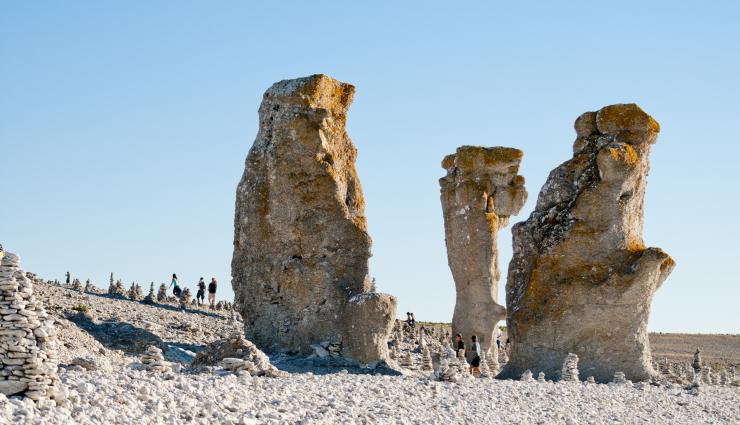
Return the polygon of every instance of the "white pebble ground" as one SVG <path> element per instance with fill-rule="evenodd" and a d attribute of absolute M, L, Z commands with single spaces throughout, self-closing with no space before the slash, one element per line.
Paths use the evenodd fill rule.
<path fill-rule="evenodd" d="M 320 376 L 309 374 L 293 374 L 286 378 L 259 378 L 220 372 L 196 374 L 162 374 L 136 370 L 123 365 L 115 371 L 61 371 L 61 378 L 69 390 L 68 406 L 39 411 L 29 400 L 8 399 L 0 394 L 0 422 L 32 424 L 241 424 L 271 423 L 322 424 L 331 423 L 354 424 L 433 424 L 478 424 L 495 423 L 548 424 L 552 423 L 587 424 L 644 423 L 649 424 L 740 423 L 740 389 L 736 387 L 704 386 L 701 395 L 690 395 L 683 389 L 670 389 L 646 385 L 642 389 L 625 386 L 552 383 L 530 383 L 484 379 L 466 380 L 458 384 L 435 382 L 413 377 L 357 375 L 342 373 Z"/>

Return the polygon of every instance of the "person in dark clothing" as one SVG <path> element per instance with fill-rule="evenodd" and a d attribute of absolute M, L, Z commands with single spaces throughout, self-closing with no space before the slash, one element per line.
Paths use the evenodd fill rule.
<path fill-rule="evenodd" d="M 217 282 L 215 278 L 213 276 L 212 279 L 208 286 L 208 296 L 210 307 L 213 308 L 215 307 L 217 286 Z"/>
<path fill-rule="evenodd" d="M 464 357 L 465 349 L 465 345 L 461 334 L 459 333 L 455 335 L 455 349 L 458 357 L 462 356 L 460 350 L 462 350 L 462 354 Z"/>
<path fill-rule="evenodd" d="M 200 279 L 197 285 L 198 289 L 197 293 L 196 298 L 198 305 L 203 305 L 205 298 L 205 293 L 206 285 L 202 276 Z"/>
<path fill-rule="evenodd" d="M 480 375 L 480 356 L 481 350 L 480 345 L 477 340 L 477 335 L 472 335 L 471 340 L 472 344 L 471 349 L 466 352 L 466 358 L 470 366 L 470 373 L 477 377 Z"/>
<path fill-rule="evenodd" d="M 70 283 L 70 273 L 68 270 L 65 275 L 66 277 L 66 284 L 69 285 Z"/>

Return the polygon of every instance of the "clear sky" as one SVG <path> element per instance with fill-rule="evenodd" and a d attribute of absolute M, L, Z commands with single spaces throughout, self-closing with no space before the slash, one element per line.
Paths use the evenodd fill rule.
<path fill-rule="evenodd" d="M 218 278 L 223 296 L 229 296 L 235 189 L 257 130 L 257 110 L 263 92 L 275 81 L 323 72 L 357 87 L 347 129 L 359 151 L 358 170 L 364 189 L 370 233 L 374 240 L 371 270 L 381 291 L 397 295 L 399 314 L 412 310 L 420 320 L 451 321 L 455 290 L 447 264 L 437 178 L 442 177 L 441 159 L 460 145 L 513 146 L 526 152 L 520 173 L 526 177 L 530 200 L 514 222 L 526 219 L 550 170 L 571 157 L 575 117 L 612 103 L 636 102 L 659 121 L 663 129 L 653 151 L 646 203 L 645 243 L 665 249 L 679 264 L 654 299 L 650 330 L 740 333 L 740 278 L 737 273 L 740 199 L 740 139 L 740 3 L 735 1 L 689 2 L 488 2 L 484 5 L 448 2 L 188 2 L 8 1 L 0 3 L 0 244 L 21 256 L 25 268 L 49 279 L 62 278 L 65 271 L 106 288 L 110 271 L 127 282 L 165 282 L 174 271 L 192 288 L 199 276 Z M 501 302 L 511 247 L 510 229 L 501 233 Z"/>

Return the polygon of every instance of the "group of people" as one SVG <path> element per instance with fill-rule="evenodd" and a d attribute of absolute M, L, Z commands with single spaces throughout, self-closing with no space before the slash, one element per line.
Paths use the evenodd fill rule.
<path fill-rule="evenodd" d="M 476 335 L 471 335 L 471 347 L 467 349 L 461 334 L 459 333 L 455 335 L 455 345 L 458 356 L 464 356 L 469 366 L 470 373 L 477 376 L 480 375 L 480 360 L 481 348 Z"/>
<path fill-rule="evenodd" d="M 412 328 L 414 328 L 416 322 L 415 317 L 413 312 L 407 312 L 407 319 L 406 321 L 408 325 Z"/>
<path fill-rule="evenodd" d="M 198 290 L 196 294 L 196 302 L 200 305 L 204 304 L 206 289 L 208 292 L 208 301 L 211 308 L 215 306 L 216 301 L 217 281 L 213 276 L 210 283 L 207 286 L 202 276 L 199 280 L 197 284 Z M 178 283 L 177 275 L 173 272 L 171 283 L 168 289 L 171 288 L 175 297 L 180 298 L 182 290 Z"/>

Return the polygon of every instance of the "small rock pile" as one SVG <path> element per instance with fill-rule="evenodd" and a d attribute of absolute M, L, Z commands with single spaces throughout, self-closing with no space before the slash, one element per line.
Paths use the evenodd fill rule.
<path fill-rule="evenodd" d="M 144 303 L 149 304 L 157 304 L 157 296 L 155 295 L 154 288 L 154 283 L 152 282 L 151 281 L 149 293 L 147 295 L 144 299 Z"/>
<path fill-rule="evenodd" d="M 108 294 L 120 298 L 126 298 L 126 291 L 121 280 L 118 280 L 114 282 L 111 277 L 111 282 L 108 290 Z"/>
<path fill-rule="evenodd" d="M 541 373 L 540 371 L 537 378 L 537 382 L 541 383 L 545 383 L 546 382 L 546 378 L 545 373 L 541 371 Z"/>
<path fill-rule="evenodd" d="M 91 283 L 90 279 L 87 279 L 83 292 L 88 293 L 92 293 L 94 294 L 99 292 L 97 288 Z"/>
<path fill-rule="evenodd" d="M 408 369 L 415 369 L 415 365 L 413 359 L 411 355 L 411 352 L 407 352 L 406 355 L 401 358 L 399 363 L 401 367 Z"/>
<path fill-rule="evenodd" d="M 166 285 L 163 282 L 159 287 L 157 294 L 157 298 L 156 298 L 159 303 L 167 303 L 168 301 L 167 289 Z"/>
<path fill-rule="evenodd" d="M 78 278 L 74 278 L 72 284 L 72 289 L 77 291 L 81 291 L 82 289 L 81 283 Z"/>
<path fill-rule="evenodd" d="M 626 384 L 627 382 L 625 374 L 623 372 L 617 371 L 619 372 L 615 372 L 614 377 L 612 382 L 619 385 Z"/>
<path fill-rule="evenodd" d="M 129 299 L 135 301 L 139 301 L 143 299 L 144 298 L 141 287 L 135 282 L 133 282 L 129 290 L 127 295 Z"/>
<path fill-rule="evenodd" d="M 268 357 L 251 342 L 245 339 L 243 335 L 239 333 L 234 333 L 228 338 L 219 340 L 207 345 L 203 350 L 198 353 L 192 363 L 192 367 L 205 366 L 211 366 L 221 364 L 224 368 L 233 372 L 247 373 L 252 376 L 279 377 L 284 377 L 289 375 L 285 372 L 281 371 L 271 364 Z"/>
<path fill-rule="evenodd" d="M 530 369 L 527 369 L 521 376 L 520 380 L 524 382 L 534 382 L 533 374 L 532 373 Z"/>
<path fill-rule="evenodd" d="M 489 368 L 485 352 L 481 352 L 480 359 L 480 377 L 482 378 L 486 378 L 493 377 L 496 375 L 492 376 L 491 373 L 490 368 Z"/>
<path fill-rule="evenodd" d="M 492 375 L 495 376 L 500 372 L 500 365 L 498 359 L 498 350 L 495 346 L 491 348 L 491 354 L 488 358 L 488 367 Z"/>
<path fill-rule="evenodd" d="M 594 376 L 588 376 L 586 382 L 589 384 L 594 384 L 596 383 L 595 378 Z"/>
<path fill-rule="evenodd" d="M 421 370 L 426 371 L 432 371 L 433 369 L 433 364 L 431 356 L 429 349 L 425 346 L 423 350 L 422 351 L 422 355 Z"/>
<path fill-rule="evenodd" d="M 190 303 L 192 296 L 189 288 L 184 288 L 180 296 L 180 306 L 182 309 L 186 309 Z"/>
<path fill-rule="evenodd" d="M 57 373 L 56 340 L 53 321 L 33 295 L 33 285 L 21 268 L 19 256 L 3 251 L 0 245 L 0 393 L 8 396 L 22 393 L 29 398 L 42 404 L 50 404 L 52 399 L 60 397 L 61 389 Z"/>
<path fill-rule="evenodd" d="M 562 381 L 567 382 L 579 382 L 578 359 L 579 361 L 577 354 L 569 353 L 566 357 L 564 361 L 562 366 L 561 377 Z"/>
<path fill-rule="evenodd" d="M 141 361 L 145 366 L 146 370 L 157 372 L 168 372 L 172 371 L 172 364 L 166 361 L 165 360 L 161 349 L 153 345 L 149 345 L 144 353 L 141 357 Z"/>

